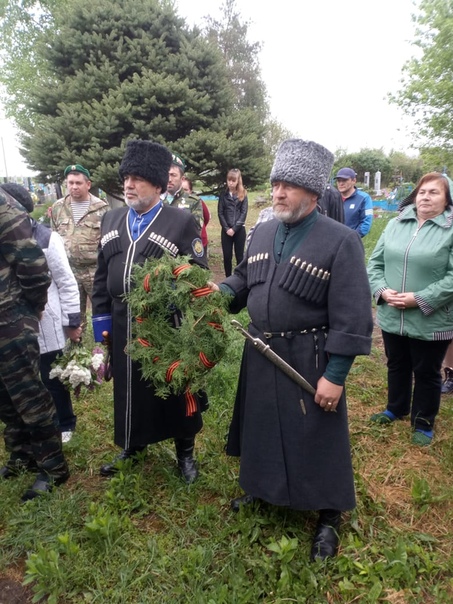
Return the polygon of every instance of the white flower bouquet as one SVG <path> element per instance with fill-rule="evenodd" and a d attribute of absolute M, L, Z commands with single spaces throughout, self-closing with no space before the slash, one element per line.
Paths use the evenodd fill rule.
<path fill-rule="evenodd" d="M 91 352 L 80 343 L 76 343 L 68 339 L 63 350 L 63 354 L 59 356 L 53 364 L 50 372 L 49 377 L 59 379 L 70 391 L 74 392 L 75 396 L 79 397 L 83 388 L 87 390 L 92 390 L 101 384 L 104 378 L 105 366 L 105 353 L 103 349 L 99 347 L 95 347 Z"/>

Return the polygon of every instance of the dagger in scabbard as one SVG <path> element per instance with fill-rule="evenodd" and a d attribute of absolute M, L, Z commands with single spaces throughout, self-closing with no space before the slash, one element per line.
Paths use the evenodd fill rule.
<path fill-rule="evenodd" d="M 107 349 L 107 353 L 105 361 L 104 378 L 105 381 L 110 381 L 112 378 L 112 361 L 111 363 L 112 355 L 112 342 L 110 334 L 107 330 L 102 332 L 103 339 L 103 343 Z"/>
<path fill-rule="evenodd" d="M 269 345 L 262 341 L 260 338 L 254 337 L 244 329 L 240 322 L 232 319 L 231 324 L 247 339 L 253 344 L 254 348 L 264 356 L 298 385 L 311 394 L 314 395 L 316 392 L 315 388 L 300 374 L 275 352 L 271 349 Z M 303 413 L 306 414 L 306 409 L 303 401 L 301 398 L 300 402 Z"/>

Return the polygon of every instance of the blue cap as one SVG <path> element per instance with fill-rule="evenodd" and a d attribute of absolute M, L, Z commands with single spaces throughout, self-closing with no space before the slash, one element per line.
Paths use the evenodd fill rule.
<path fill-rule="evenodd" d="M 339 170 L 335 177 L 336 178 L 352 179 L 356 178 L 357 174 L 356 173 L 353 169 L 346 167 Z"/>

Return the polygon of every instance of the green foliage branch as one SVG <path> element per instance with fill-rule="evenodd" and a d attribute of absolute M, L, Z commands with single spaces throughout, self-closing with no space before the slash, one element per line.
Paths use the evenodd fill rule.
<path fill-rule="evenodd" d="M 453 47 L 451 43 L 453 35 L 453 0 L 422 0 L 418 6 L 418 11 L 414 18 L 416 29 L 413 44 L 420 51 L 403 66 L 402 86 L 396 94 L 389 95 L 390 101 L 400 106 L 406 114 L 414 119 L 415 126 L 413 134 L 416 141 L 430 147 L 442 147 L 450 152 L 450 164 L 453 151 L 453 127 L 451 117 L 453 109 Z"/>

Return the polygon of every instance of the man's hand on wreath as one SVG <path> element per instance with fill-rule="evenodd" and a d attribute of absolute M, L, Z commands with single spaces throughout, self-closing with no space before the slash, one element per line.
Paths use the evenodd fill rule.
<path fill-rule="evenodd" d="M 209 281 L 208 280 L 207 285 L 211 290 L 212 292 L 216 292 L 220 291 L 220 289 L 218 285 L 213 282 Z"/>

